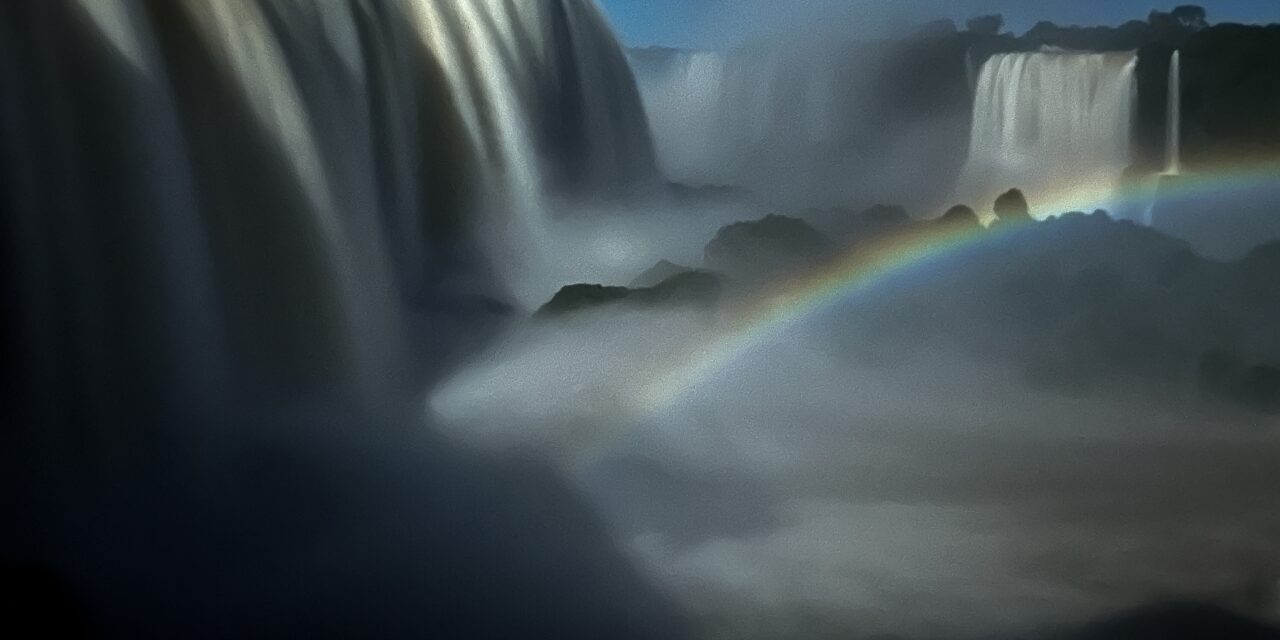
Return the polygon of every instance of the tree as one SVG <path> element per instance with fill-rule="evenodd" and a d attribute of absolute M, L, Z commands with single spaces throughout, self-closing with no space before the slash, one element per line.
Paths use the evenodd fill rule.
<path fill-rule="evenodd" d="M 1203 7 L 1195 5 L 1182 5 L 1173 9 L 1171 13 L 1172 17 L 1185 27 L 1196 30 L 1203 29 L 1208 26 L 1207 13 Z"/>
<path fill-rule="evenodd" d="M 988 14 L 986 15 L 981 15 L 970 18 L 966 23 L 967 30 L 973 33 L 983 35 L 998 35 L 1004 24 L 1004 17 L 1000 14 Z"/>

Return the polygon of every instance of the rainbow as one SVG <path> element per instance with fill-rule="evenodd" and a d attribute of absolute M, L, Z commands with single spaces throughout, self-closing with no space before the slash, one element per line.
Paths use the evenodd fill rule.
<path fill-rule="evenodd" d="M 1031 202 L 1032 208 L 1042 213 L 1055 215 L 1073 211 L 1088 212 L 1100 207 L 1116 213 L 1144 211 L 1159 199 L 1164 201 L 1200 198 L 1253 189 L 1280 181 L 1280 160 L 1222 163 L 1204 167 L 1197 171 L 1173 175 L 1162 174 L 1122 183 L 1112 180 L 1085 180 L 1061 184 L 1027 196 L 1036 199 Z"/>
<path fill-rule="evenodd" d="M 669 408 L 740 358 L 783 337 L 799 324 L 839 304 L 846 303 L 892 281 L 895 277 L 928 272 L 930 268 L 961 254 L 964 250 L 1006 242 L 1029 226 L 996 226 L 992 229 L 936 227 L 927 231 L 890 236 L 864 244 L 808 272 L 775 284 L 762 295 L 731 311 L 714 333 L 684 355 L 679 364 L 657 374 L 643 386 L 638 402 L 647 413 Z M 1219 165 L 1216 169 L 1180 175 L 1173 179 L 1158 182 L 1160 200 L 1204 197 L 1280 183 L 1280 162 Z M 1138 208 L 1146 209 L 1156 200 L 1157 180 L 1151 179 L 1120 186 L 1091 181 L 1083 184 L 1067 185 L 1031 206 L 1041 212 L 1088 211 L 1103 205 L 1114 211 Z"/>

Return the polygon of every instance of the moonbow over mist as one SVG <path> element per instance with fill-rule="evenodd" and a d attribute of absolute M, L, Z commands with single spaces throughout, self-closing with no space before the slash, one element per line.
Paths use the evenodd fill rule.
<path fill-rule="evenodd" d="M 0 596 L 0 633 L 38 626 L 57 637 L 690 638 L 1280 638 L 1280 331 L 1280 73 L 1264 62 L 1280 47 L 1280 16 L 1183 4 L 1122 23 L 1116 12 L 1047 1 L 974 17 L 942 3 L 740 3 L 733 13 L 695 2 L 664 16 L 607 0 L 13 0 L 0 6 Z M 1073 11 L 1099 26 L 1062 26 L 1049 21 Z"/>

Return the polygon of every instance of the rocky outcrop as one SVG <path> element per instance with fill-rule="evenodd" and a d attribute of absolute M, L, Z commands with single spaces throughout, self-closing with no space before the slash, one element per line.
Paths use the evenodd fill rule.
<path fill-rule="evenodd" d="M 545 318 L 556 317 L 584 311 L 611 307 L 626 310 L 673 308 L 713 309 L 720 298 L 722 286 L 720 277 L 712 272 L 697 270 L 692 270 L 674 274 L 651 287 L 633 288 L 595 284 L 576 284 L 565 286 L 536 313 L 535 317 Z"/>
<path fill-rule="evenodd" d="M 1022 191 L 1015 188 L 1005 192 L 996 198 L 993 207 L 994 212 L 1001 224 L 1019 224 L 1033 221 L 1030 212 L 1030 208 L 1026 198 Z"/>
<path fill-rule="evenodd" d="M 722 228 L 705 248 L 705 264 L 709 268 L 740 280 L 757 281 L 775 277 L 821 261 L 834 253 L 837 248 L 831 240 L 801 219 L 774 214 L 755 221 L 735 223 Z"/>

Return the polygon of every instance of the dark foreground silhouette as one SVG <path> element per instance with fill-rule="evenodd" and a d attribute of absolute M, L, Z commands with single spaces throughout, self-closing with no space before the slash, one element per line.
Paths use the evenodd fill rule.
<path fill-rule="evenodd" d="M 427 435 L 396 433 L 382 424 L 325 418 L 273 426 L 262 424 L 162 450 L 143 465 L 102 476 L 90 486 L 48 478 L 49 469 L 32 471 L 16 485 L 6 482 L 0 502 L 0 637 L 224 638 L 326 637 L 409 638 L 680 638 L 685 632 L 676 608 L 649 588 L 614 546 L 603 527 L 546 466 L 526 460 L 491 458 L 458 450 Z M 304 443 L 294 433 L 304 428 L 309 436 Z M 33 636 L 15 635 L 21 629 L 37 630 Z"/>

